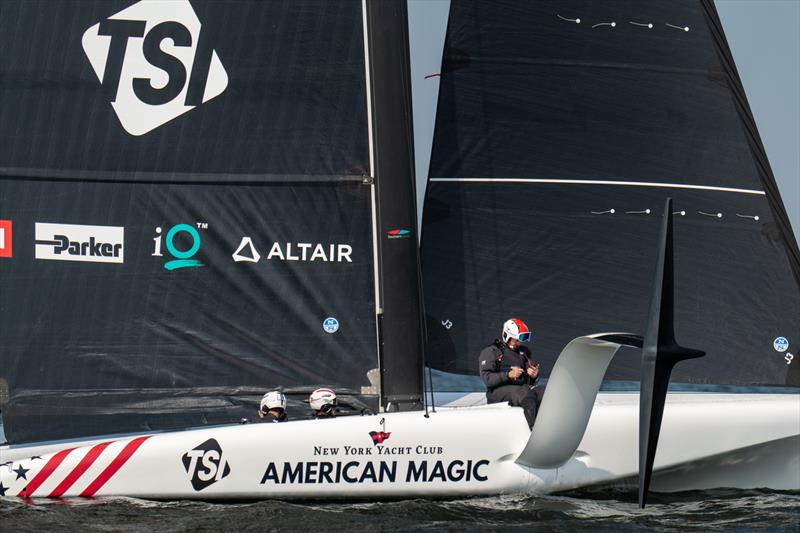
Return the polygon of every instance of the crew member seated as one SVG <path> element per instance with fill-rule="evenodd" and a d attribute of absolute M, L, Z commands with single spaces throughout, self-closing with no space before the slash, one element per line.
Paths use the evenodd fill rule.
<path fill-rule="evenodd" d="M 539 363 L 532 363 L 530 350 L 521 343 L 531 341 L 532 333 L 522 320 L 512 318 L 505 322 L 502 331 L 502 341 L 497 339 L 480 352 L 479 361 L 480 375 L 487 388 L 487 403 L 509 402 L 512 406 L 522 406 L 529 427 L 533 427 L 543 393 L 543 388 L 534 386 L 539 376 Z"/>
<path fill-rule="evenodd" d="M 261 422 L 269 422 L 278 423 L 287 421 L 288 417 L 285 411 L 287 403 L 285 395 L 278 391 L 272 391 L 265 394 L 261 399 L 258 415 Z"/>
<path fill-rule="evenodd" d="M 337 405 L 338 407 L 337 397 L 334 391 L 330 389 L 321 388 L 313 391 L 309 398 L 309 405 L 314 411 L 314 418 L 319 419 L 324 419 L 335 418 L 337 415 Z"/>

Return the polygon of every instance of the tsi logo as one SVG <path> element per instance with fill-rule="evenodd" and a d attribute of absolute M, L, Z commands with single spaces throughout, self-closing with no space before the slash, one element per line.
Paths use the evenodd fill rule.
<path fill-rule="evenodd" d="M 107 263 L 123 263 L 124 227 L 108 226 L 99 226 L 41 223 L 36 222 L 35 227 L 35 259 L 90 262 Z"/>
<path fill-rule="evenodd" d="M 186 453 L 182 457 L 182 461 L 187 473 L 190 477 L 192 486 L 195 491 L 200 491 L 230 474 L 230 466 L 224 458 L 219 443 L 213 438 L 204 442 Z"/>
<path fill-rule="evenodd" d="M 202 262 L 193 258 L 195 254 L 199 251 L 201 243 L 200 235 L 196 228 L 188 224 L 178 224 L 169 229 L 166 235 L 166 240 L 165 244 L 168 252 L 177 259 L 169 261 L 164 264 L 164 268 L 168 270 L 174 270 L 189 267 L 199 267 L 204 266 Z M 157 235 L 154 239 L 154 252 L 150 255 L 159 257 L 163 256 L 161 247 L 162 243 L 162 228 L 158 226 L 155 230 Z M 188 239 L 190 243 L 188 249 L 184 250 L 178 249 L 175 244 L 176 236 L 185 235 Z M 207 228 L 207 224 L 203 223 L 197 223 L 198 227 L 203 229 Z"/>
<path fill-rule="evenodd" d="M 83 34 L 82 45 L 86 55 L 124 129 L 130 134 L 136 136 L 142 135 L 170 121 L 221 94 L 228 86 L 228 76 L 208 37 L 188 0 L 142 0 L 91 27 Z"/>

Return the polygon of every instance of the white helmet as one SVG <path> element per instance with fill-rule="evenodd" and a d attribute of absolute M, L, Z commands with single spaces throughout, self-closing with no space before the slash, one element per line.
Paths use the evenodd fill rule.
<path fill-rule="evenodd" d="M 511 318 L 504 323 L 502 334 L 502 339 L 504 343 L 507 343 L 509 339 L 513 338 L 522 342 L 530 342 L 532 339 L 532 333 L 523 321 L 515 318 Z"/>
<path fill-rule="evenodd" d="M 325 406 L 331 406 L 336 407 L 337 403 L 337 396 L 333 390 L 321 388 L 313 391 L 309 398 L 310 407 L 316 411 L 324 410 Z"/>
<path fill-rule="evenodd" d="M 262 398 L 260 404 L 260 411 L 266 412 L 272 409 L 280 408 L 285 410 L 287 402 L 285 395 L 278 391 L 272 391 L 265 394 Z"/>

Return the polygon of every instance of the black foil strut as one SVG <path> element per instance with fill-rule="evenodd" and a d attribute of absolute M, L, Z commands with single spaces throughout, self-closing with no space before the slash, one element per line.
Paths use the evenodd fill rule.
<path fill-rule="evenodd" d="M 680 346 L 675 339 L 674 330 L 674 281 L 672 199 L 667 197 L 663 213 L 664 218 L 660 232 L 658 261 L 653 284 L 653 292 L 642 352 L 640 395 L 639 454 L 639 486 L 638 501 L 641 508 L 645 507 L 652 474 L 654 460 L 658 442 L 670 375 L 674 366 L 680 361 L 704 356 L 706 352 Z"/>

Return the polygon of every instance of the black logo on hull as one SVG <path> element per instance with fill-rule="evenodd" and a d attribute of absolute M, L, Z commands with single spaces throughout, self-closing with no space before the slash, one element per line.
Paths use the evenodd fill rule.
<path fill-rule="evenodd" d="M 231 468 L 223 456 L 221 448 L 218 442 L 212 438 L 199 445 L 182 456 L 182 461 L 185 468 L 191 479 L 191 484 L 195 491 L 200 491 L 229 475 Z"/>

